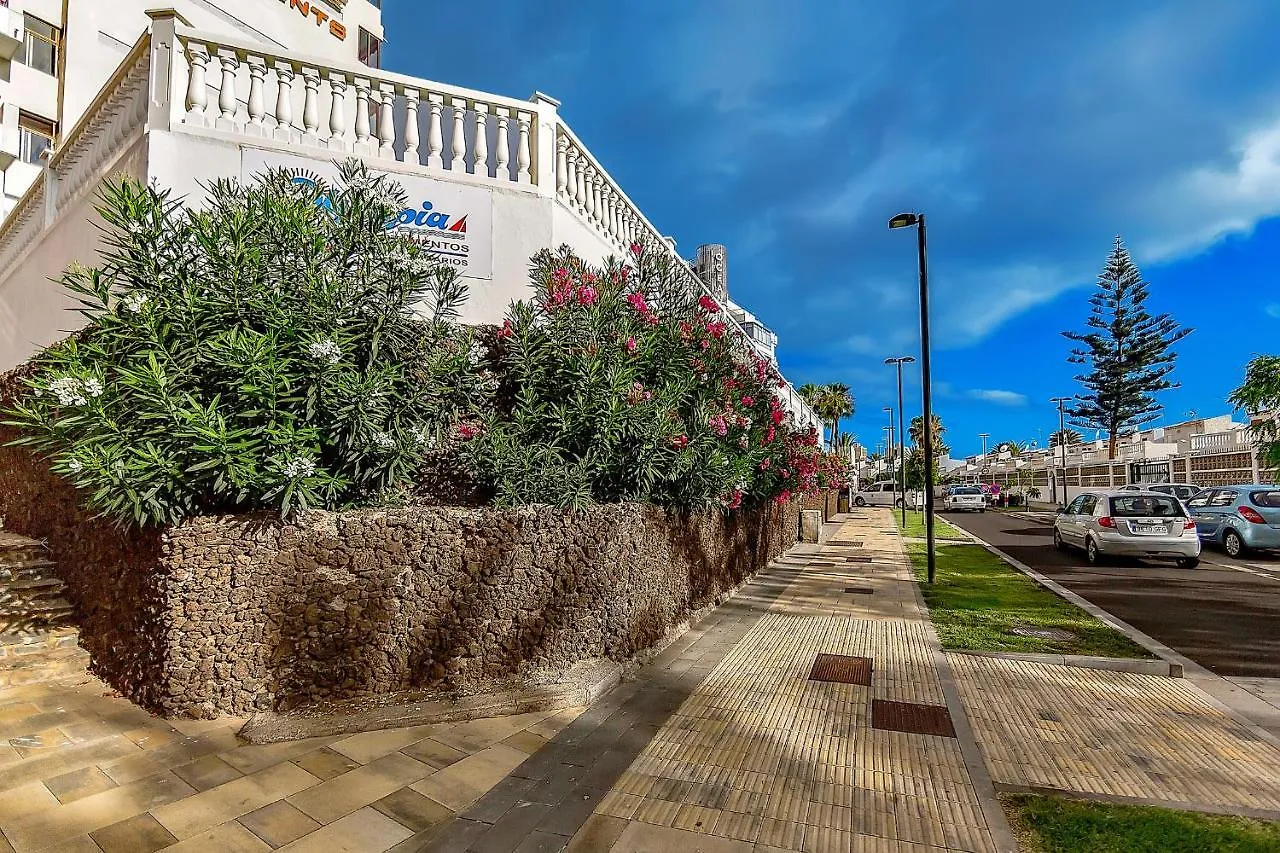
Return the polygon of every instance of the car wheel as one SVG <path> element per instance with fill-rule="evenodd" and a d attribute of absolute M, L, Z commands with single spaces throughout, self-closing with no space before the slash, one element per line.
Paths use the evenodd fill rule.
<path fill-rule="evenodd" d="M 898 508 L 902 508 L 905 506 L 905 502 L 903 498 L 898 498 L 895 502 L 894 506 Z"/>
<path fill-rule="evenodd" d="M 1085 550 L 1087 562 L 1093 566 L 1098 566 L 1103 564 L 1104 560 L 1104 556 L 1098 547 L 1094 539 L 1088 538 L 1086 541 L 1086 546 Z"/>
<path fill-rule="evenodd" d="M 1068 550 L 1066 544 L 1062 538 L 1059 530 L 1055 527 L 1053 534 L 1053 543 L 1055 548 L 1060 551 Z"/>
<path fill-rule="evenodd" d="M 986 512 L 986 508 L 982 508 L 978 510 L 980 513 L 984 513 Z"/>
<path fill-rule="evenodd" d="M 1200 561 L 1198 557 L 1193 557 L 1189 558 L 1181 558 L 1176 561 L 1176 565 L 1180 568 L 1191 569 L 1195 568 L 1199 565 Z"/>
<path fill-rule="evenodd" d="M 1238 557 L 1242 555 L 1247 549 L 1238 533 L 1233 530 L 1228 529 L 1225 533 L 1223 539 L 1223 545 L 1224 549 L 1229 556 Z"/>
<path fill-rule="evenodd" d="M 856 497 L 854 502 L 855 506 L 860 507 L 865 507 L 866 503 L 865 499 L 860 496 Z"/>

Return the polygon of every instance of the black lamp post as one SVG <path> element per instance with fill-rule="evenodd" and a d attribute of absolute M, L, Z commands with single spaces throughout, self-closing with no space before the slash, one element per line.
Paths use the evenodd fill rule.
<path fill-rule="evenodd" d="M 1066 438 L 1064 404 L 1073 398 L 1067 397 L 1052 397 L 1050 402 L 1056 403 L 1059 411 L 1060 427 L 1058 435 L 1058 443 L 1061 449 L 1060 453 L 1062 462 L 1060 471 L 1062 481 L 1062 500 L 1059 504 L 1057 497 L 1059 476 L 1055 475 L 1054 482 L 1054 499 L 1056 505 L 1061 506 L 1067 504 L 1066 475 L 1066 453 L 1065 444 Z"/>
<path fill-rule="evenodd" d="M 905 451 L 903 409 L 903 398 L 902 365 L 916 362 L 914 357 L 907 356 L 895 358 L 886 358 L 884 364 L 896 364 L 897 370 L 898 404 L 898 428 L 899 456 L 903 461 L 901 477 L 902 503 L 901 513 L 902 525 L 905 531 L 906 525 L 906 499 L 907 491 L 905 477 Z"/>
<path fill-rule="evenodd" d="M 896 493 L 898 478 L 894 465 L 895 457 L 895 439 L 894 432 L 895 428 L 894 423 L 893 408 L 886 406 L 882 410 L 888 414 L 888 426 L 882 428 L 888 431 L 887 439 L 888 455 L 890 467 L 890 476 L 895 488 L 895 503 L 897 497 Z"/>
<path fill-rule="evenodd" d="M 929 583 L 933 583 L 935 577 L 934 524 L 933 514 L 934 500 L 932 479 L 934 454 L 932 428 L 931 383 L 927 263 L 926 223 L 924 214 L 901 213 L 889 219 L 888 228 L 895 229 L 917 226 L 918 240 L 918 258 L 920 301 L 922 406 L 925 494 L 925 517 L 927 564 L 927 575 Z"/>

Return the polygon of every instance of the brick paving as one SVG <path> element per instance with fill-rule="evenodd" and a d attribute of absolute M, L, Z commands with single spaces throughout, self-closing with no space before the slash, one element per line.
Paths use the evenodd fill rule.
<path fill-rule="evenodd" d="M 960 744 L 953 738 L 875 730 L 870 725 L 873 699 L 944 706 L 946 700 L 935 657 L 936 636 L 922 615 L 903 549 L 887 510 L 868 510 L 850 518 L 824 546 L 784 557 L 655 660 L 644 672 L 577 718 L 557 738 L 443 830 L 424 850 L 493 853 L 533 850 L 608 851 L 634 853 L 688 849 L 716 853 L 788 851 L 996 851 L 987 816 L 1000 810 L 991 798 L 981 802 Z M 868 657 L 873 661 L 872 687 L 808 680 L 818 653 Z M 871 594 L 844 590 L 869 585 Z"/>
<path fill-rule="evenodd" d="M 1063 666 L 954 654 L 948 656 L 992 778 L 1002 784 L 1087 793 L 1216 810 L 1256 810 L 1280 818 L 1280 747 L 1230 716 L 1186 679 L 1091 670 Z"/>

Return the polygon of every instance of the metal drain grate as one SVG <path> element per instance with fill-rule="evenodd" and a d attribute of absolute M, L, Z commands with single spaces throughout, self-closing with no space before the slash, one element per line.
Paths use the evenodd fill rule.
<path fill-rule="evenodd" d="M 849 594 L 873 594 L 873 588 L 869 586 L 855 586 L 853 587 L 847 587 L 844 589 L 844 593 Z"/>
<path fill-rule="evenodd" d="M 949 712 L 945 706 L 940 706 L 879 700 L 872 700 L 872 727 L 876 729 L 908 733 L 941 736 L 954 738 L 956 736 Z"/>
<path fill-rule="evenodd" d="M 868 555 L 853 555 L 844 557 L 846 562 L 868 563 L 872 561 L 872 557 Z"/>
<path fill-rule="evenodd" d="M 866 686 L 871 686 L 872 666 L 872 658 L 825 654 L 818 654 L 809 676 L 809 680 L 824 682 L 842 683 Z"/>
<path fill-rule="evenodd" d="M 863 547 L 864 543 L 861 541 L 846 541 L 838 542 L 830 541 L 825 545 L 828 547 L 851 548 L 857 549 Z"/>
<path fill-rule="evenodd" d="M 834 568 L 836 564 L 834 562 L 814 561 L 808 562 L 808 566 L 815 567 L 829 567 Z"/>

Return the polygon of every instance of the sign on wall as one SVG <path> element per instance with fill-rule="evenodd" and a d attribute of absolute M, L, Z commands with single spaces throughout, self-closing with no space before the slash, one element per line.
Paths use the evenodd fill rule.
<path fill-rule="evenodd" d="M 405 189 L 410 203 L 387 227 L 409 236 L 442 261 L 456 268 L 463 277 L 490 280 L 493 275 L 493 198 L 489 190 L 439 180 L 392 173 L 385 173 Z M 299 183 L 318 179 L 333 181 L 338 177 L 338 166 L 330 160 L 304 157 L 256 149 L 243 149 L 241 179 L 248 180 L 268 170 L 287 169 Z"/>

